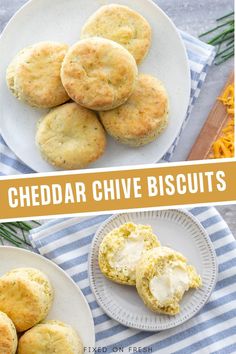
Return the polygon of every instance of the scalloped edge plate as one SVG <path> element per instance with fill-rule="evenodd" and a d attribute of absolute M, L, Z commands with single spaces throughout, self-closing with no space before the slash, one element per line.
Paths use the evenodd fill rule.
<path fill-rule="evenodd" d="M 213 245 L 206 231 L 197 219 L 188 212 L 181 210 L 169 209 L 171 210 L 139 212 L 114 215 L 104 222 L 97 231 L 93 240 L 89 260 L 89 275 L 91 288 L 99 304 L 108 316 L 126 326 L 146 331 L 157 331 L 164 330 L 178 326 L 191 318 L 198 313 L 208 300 L 215 286 L 217 280 L 218 270 L 216 255 Z M 113 229 L 129 221 L 136 223 L 147 224 L 151 225 L 162 245 L 171 247 L 176 250 L 184 254 L 191 264 L 195 266 L 202 278 L 203 283 L 202 287 L 196 290 L 190 290 L 184 296 L 181 302 L 181 310 L 180 314 L 173 316 L 162 315 L 153 313 L 143 304 L 136 291 L 135 287 L 125 286 L 114 283 L 105 278 L 99 269 L 98 260 L 99 246 L 104 236 Z"/>

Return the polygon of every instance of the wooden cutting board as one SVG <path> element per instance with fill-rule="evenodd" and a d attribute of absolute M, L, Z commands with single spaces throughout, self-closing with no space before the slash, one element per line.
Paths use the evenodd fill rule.
<path fill-rule="evenodd" d="M 209 158 L 210 153 L 213 142 L 221 135 L 222 130 L 226 124 L 228 120 L 228 116 L 226 111 L 226 107 L 219 101 L 217 99 L 202 129 L 192 148 L 190 153 L 188 156 L 187 160 L 200 160 Z M 234 83 L 234 72 L 231 72 L 227 81 L 219 96 L 221 96 L 225 90 L 228 85 Z"/>

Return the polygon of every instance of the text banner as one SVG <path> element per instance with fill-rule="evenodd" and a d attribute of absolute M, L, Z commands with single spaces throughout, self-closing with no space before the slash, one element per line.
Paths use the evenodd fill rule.
<path fill-rule="evenodd" d="M 1 220 L 62 215 L 79 214 L 97 212 L 106 212 L 131 209 L 138 209 L 174 206 L 221 202 L 231 202 L 236 201 L 236 162 L 230 162 L 190 163 L 184 165 L 174 164 L 160 165 L 137 168 L 124 169 L 104 171 L 98 170 L 64 172 L 53 174 L 40 175 L 36 174 L 6 178 L 0 177 L 0 194 Z"/>

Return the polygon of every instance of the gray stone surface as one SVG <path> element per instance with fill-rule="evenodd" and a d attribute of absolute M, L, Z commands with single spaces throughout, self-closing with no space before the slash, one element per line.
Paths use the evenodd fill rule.
<path fill-rule="evenodd" d="M 197 36 L 211 27 L 215 25 L 215 19 L 229 12 L 233 9 L 234 4 L 234 0 L 154 0 L 169 16 L 179 28 L 195 36 Z M 233 68 L 233 59 L 220 66 L 212 66 L 208 74 L 207 79 L 191 115 L 191 124 L 188 124 L 183 134 L 173 157 L 173 161 L 181 161 L 185 160 L 192 145 L 200 131 L 203 124 L 214 102 L 225 82 L 230 72 Z M 27 0 L 0 0 L 0 33 L 11 17 Z M 216 207 L 228 224 L 232 232 L 236 235 L 236 205 L 230 206 L 222 206 Z"/>
<path fill-rule="evenodd" d="M 235 238 L 236 238 L 236 205 L 225 205 L 221 206 L 218 206 L 217 209 L 224 219 L 228 225 Z"/>
<path fill-rule="evenodd" d="M 197 37 L 200 34 L 215 26 L 216 24 L 215 20 L 232 11 L 234 6 L 234 0 L 155 0 L 158 5 L 166 12 L 173 21 L 177 27 Z M 186 127 L 182 135 L 173 157 L 173 161 L 182 161 L 186 159 L 190 150 L 200 131 L 207 117 L 209 112 L 221 90 L 230 72 L 233 68 L 233 59 L 230 60 L 219 66 L 213 65 L 210 69 L 207 76 L 206 81 L 202 89 L 199 97 L 193 109 L 191 116 L 191 121 Z"/>

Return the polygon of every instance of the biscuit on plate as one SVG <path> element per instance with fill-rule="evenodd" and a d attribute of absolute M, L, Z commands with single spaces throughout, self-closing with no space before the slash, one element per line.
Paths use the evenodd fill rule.
<path fill-rule="evenodd" d="M 99 252 L 99 264 L 101 272 L 108 278 L 113 281 L 121 284 L 130 285 L 136 285 L 136 265 L 144 252 L 160 245 L 156 235 L 153 234 L 151 226 L 147 225 L 136 225 L 132 222 L 128 222 L 113 230 L 104 237 L 100 245 Z"/>
<path fill-rule="evenodd" d="M 62 84 L 60 76 L 61 65 L 66 53 L 68 49 L 68 45 L 55 42 L 39 42 L 19 52 L 9 65 L 7 72 L 7 84 L 12 93 L 21 101 L 23 101 L 34 107 L 43 108 L 51 108 L 66 102 L 69 98 Z"/>
<path fill-rule="evenodd" d="M 57 321 L 46 321 L 46 322 L 39 324 L 25 333 L 20 339 L 18 349 L 18 354 L 59 354 L 80 354 L 84 353 L 84 350 L 82 342 L 80 338 L 74 329 L 70 326 L 61 322 Z"/>
<path fill-rule="evenodd" d="M 90 17 L 82 29 L 81 37 L 86 38 L 95 36 L 102 37 L 115 41 L 126 48 L 134 57 L 138 65 L 142 61 L 147 54 L 151 44 L 151 27 L 145 18 L 141 15 L 128 7 L 116 4 L 109 5 L 103 6 Z"/>
<path fill-rule="evenodd" d="M 16 330 L 14 325 L 10 318 L 4 313 L 0 311 L 0 353 L 3 354 L 15 354 L 16 352 L 18 340 Z"/>
<path fill-rule="evenodd" d="M 67 103 L 54 109 L 45 116 L 39 123 L 36 135 L 36 142 L 41 152 L 44 159 L 54 166 L 65 169 L 78 169 L 86 167 L 90 163 L 96 161 L 104 152 L 106 144 L 106 139 L 105 132 L 96 114 L 96 113 L 74 103 Z"/>
<path fill-rule="evenodd" d="M 123 105 L 107 112 L 99 112 L 100 118 L 107 133 L 119 142 L 133 147 L 137 147 L 145 145 L 155 140 L 164 130 L 167 126 L 168 122 L 168 117 L 169 105 L 167 93 L 162 83 L 154 77 L 144 74 L 138 75 L 138 77 L 133 94 L 130 97 Z"/>
<path fill-rule="evenodd" d="M 18 97 L 17 93 L 15 90 L 15 78 L 16 70 L 18 63 L 21 63 L 25 54 L 29 51 L 30 47 L 26 48 L 17 53 L 17 54 L 13 59 L 9 65 L 7 69 L 6 78 L 7 83 L 8 87 L 13 94 L 14 96 Z"/>
<path fill-rule="evenodd" d="M 53 290 L 49 280 L 45 274 L 38 270 L 33 268 L 18 268 L 7 273 L 0 278 L 0 310 L 7 314 L 13 322 L 18 332 L 22 332 L 30 328 L 45 319 L 51 307 L 53 299 Z"/>
<path fill-rule="evenodd" d="M 102 38 L 89 38 L 80 41 L 70 48 L 62 64 L 61 76 L 63 84 L 69 96 L 76 102 L 81 105 L 94 110 L 108 110 L 123 104 L 133 92 L 137 74 L 137 65 L 132 55 L 122 46 L 110 40 Z"/>
<path fill-rule="evenodd" d="M 154 312 L 170 315 L 177 315 L 180 311 L 180 302 L 185 292 L 192 288 L 197 288 L 201 286 L 201 277 L 197 274 L 196 269 L 192 266 L 187 264 L 186 258 L 180 253 L 166 247 L 158 247 L 150 250 L 141 258 L 137 265 L 136 272 L 136 283 L 137 291 L 147 307 Z"/>

